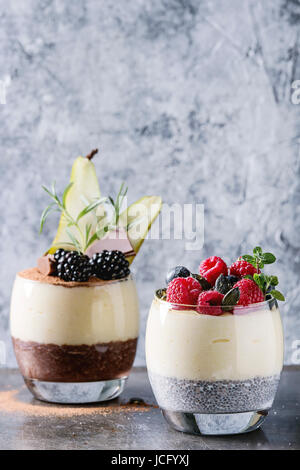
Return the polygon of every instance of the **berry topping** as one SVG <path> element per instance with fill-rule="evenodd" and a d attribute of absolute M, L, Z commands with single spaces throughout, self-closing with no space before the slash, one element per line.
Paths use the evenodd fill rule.
<path fill-rule="evenodd" d="M 177 267 L 170 269 L 166 277 L 166 284 L 168 284 L 174 279 L 179 277 L 184 278 L 185 278 L 189 277 L 191 273 L 190 272 L 188 269 L 183 266 L 175 266 Z"/>
<path fill-rule="evenodd" d="M 56 268 L 58 277 L 68 282 L 84 282 L 88 281 L 92 274 L 92 270 L 89 262 L 89 258 L 85 255 L 79 253 L 75 251 L 67 251 L 60 249 L 55 252 L 54 257 L 57 264 Z"/>
<path fill-rule="evenodd" d="M 100 253 L 94 254 L 90 261 L 90 267 L 91 265 L 93 275 L 100 279 L 106 280 L 110 280 L 124 278 L 130 274 L 129 263 L 126 259 L 124 254 L 120 251 L 116 250 L 110 251 L 104 250 Z"/>
<path fill-rule="evenodd" d="M 234 287 L 239 289 L 240 295 L 239 301 L 238 301 L 237 305 L 247 306 L 245 305 L 247 305 L 264 301 L 264 295 L 262 291 L 254 281 L 250 279 L 246 278 L 244 278 L 237 282 Z"/>
<path fill-rule="evenodd" d="M 54 256 L 55 261 L 57 261 L 58 263 L 58 261 L 61 257 L 66 255 L 67 253 L 71 253 L 70 252 L 63 249 L 59 249 L 54 253 L 53 257 Z"/>
<path fill-rule="evenodd" d="M 244 260 L 239 259 L 230 266 L 229 271 L 231 275 L 236 276 L 240 278 L 244 276 L 249 275 L 253 276 L 256 273 L 261 271 L 259 269 L 257 272 L 257 268 L 250 263 Z"/>
<path fill-rule="evenodd" d="M 192 305 L 197 305 L 197 300 L 199 295 L 202 290 L 200 283 L 195 279 L 191 277 L 186 278 L 176 278 L 171 281 L 168 285 L 167 290 L 167 301 L 173 303 L 177 304 Z"/>
<path fill-rule="evenodd" d="M 198 298 L 197 308 L 197 312 L 203 314 L 217 316 L 222 314 L 223 312 L 221 304 L 224 296 L 220 292 L 210 290 L 208 291 L 201 292 Z"/>
<path fill-rule="evenodd" d="M 220 275 L 217 279 L 215 285 L 215 290 L 225 295 L 228 292 L 232 289 L 234 285 L 238 282 L 239 278 L 235 276 L 231 275 L 225 276 L 224 274 L 220 274 Z"/>
<path fill-rule="evenodd" d="M 226 264 L 221 258 L 216 256 L 211 256 L 213 257 L 208 258 L 201 263 L 199 267 L 199 274 L 203 276 L 212 286 L 214 285 L 216 280 L 219 276 L 221 274 L 227 275 L 228 273 L 228 269 Z"/>

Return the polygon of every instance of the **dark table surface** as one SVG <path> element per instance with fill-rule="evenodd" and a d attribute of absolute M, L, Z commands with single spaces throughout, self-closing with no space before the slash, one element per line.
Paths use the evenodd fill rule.
<path fill-rule="evenodd" d="M 0 449 L 142 449 L 170 450 L 211 449 L 300 449 L 300 367 L 288 366 L 284 370 L 274 406 L 261 429 L 247 434 L 233 436 L 201 437 L 180 433 L 170 428 L 163 418 L 157 406 L 148 381 L 146 370 L 142 368 L 134 368 L 124 393 L 116 400 L 98 405 L 78 406 L 67 406 L 48 404 L 35 400 L 27 390 L 18 371 L 14 370 L 0 369 Z M 144 404 L 130 403 L 131 398 L 143 399 Z"/>

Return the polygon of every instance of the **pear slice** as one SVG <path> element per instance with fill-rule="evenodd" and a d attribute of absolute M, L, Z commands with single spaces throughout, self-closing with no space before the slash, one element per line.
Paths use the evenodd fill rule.
<path fill-rule="evenodd" d="M 86 157 L 79 156 L 74 162 L 71 173 L 70 182 L 73 184 L 67 194 L 66 199 L 66 207 L 70 215 L 75 219 L 84 207 L 90 202 L 101 197 L 99 185 L 94 164 L 91 160 L 96 151 L 94 151 Z M 70 249 L 66 243 L 70 243 L 70 238 L 66 231 L 67 230 L 73 235 L 78 238 L 78 229 L 73 226 L 67 227 L 67 222 L 63 215 L 60 218 L 58 229 L 56 235 L 48 252 L 49 254 L 53 254 L 57 249 L 62 248 Z M 91 226 L 91 234 L 95 233 L 96 229 L 96 221 L 95 217 L 91 212 L 82 217 L 78 223 L 83 233 L 85 234 L 86 226 L 90 224 Z"/>
<path fill-rule="evenodd" d="M 137 254 L 148 233 L 152 224 L 161 211 L 162 203 L 161 197 L 157 196 L 146 196 L 141 198 L 124 210 L 120 216 L 119 224 L 124 227 L 128 227 L 127 233 L 131 244 L 136 254 Z M 131 256 L 127 258 L 130 264 L 131 264 L 135 257 Z"/>

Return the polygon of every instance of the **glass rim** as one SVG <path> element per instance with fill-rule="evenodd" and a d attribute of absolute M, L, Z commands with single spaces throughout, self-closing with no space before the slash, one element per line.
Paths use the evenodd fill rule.
<path fill-rule="evenodd" d="M 236 310 L 258 309 L 260 308 L 266 307 L 270 309 L 276 306 L 278 309 L 278 304 L 276 299 L 273 296 L 272 298 L 265 300 L 261 302 L 253 303 L 245 306 L 243 305 L 226 305 L 226 309 L 231 310 L 235 309 Z M 159 297 L 158 293 L 161 289 L 155 290 L 154 299 L 155 300 L 165 305 L 167 305 L 182 308 L 193 310 L 197 309 L 197 305 L 183 304 L 176 303 L 174 302 L 170 302 L 166 300 Z M 206 309 L 212 309 L 217 307 L 214 305 L 206 305 L 202 307 Z M 227 313 L 225 310 L 223 314 Z"/>

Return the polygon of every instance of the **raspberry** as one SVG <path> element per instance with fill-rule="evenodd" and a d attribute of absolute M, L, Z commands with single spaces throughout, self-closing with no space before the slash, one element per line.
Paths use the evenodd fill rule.
<path fill-rule="evenodd" d="M 234 286 L 234 287 L 238 287 L 240 292 L 240 298 L 237 304 L 238 305 L 246 306 L 247 305 L 264 301 L 264 297 L 263 293 L 256 283 L 253 280 L 245 278 L 237 282 Z"/>
<path fill-rule="evenodd" d="M 209 315 L 217 316 L 222 314 L 223 313 L 221 305 L 224 295 L 216 291 L 208 290 L 210 291 L 205 291 L 200 294 L 198 298 L 197 311 L 199 313 Z"/>
<path fill-rule="evenodd" d="M 221 258 L 216 256 L 212 256 L 201 263 L 199 267 L 199 274 L 203 276 L 213 287 L 214 285 L 216 280 L 219 276 L 221 274 L 227 275 L 228 273 L 228 269 L 226 264 Z"/>
<path fill-rule="evenodd" d="M 236 276 L 240 278 L 244 276 L 249 275 L 253 276 L 253 274 L 257 273 L 257 270 L 253 265 L 248 262 L 247 261 L 238 259 L 238 260 L 231 265 L 229 269 L 231 275 L 232 275 Z M 259 270 L 258 270 L 259 273 L 261 271 Z"/>
<path fill-rule="evenodd" d="M 173 303 L 189 305 L 197 305 L 197 300 L 199 295 L 202 290 L 200 283 L 195 279 L 191 277 L 186 278 L 176 278 L 171 281 L 168 285 L 167 290 L 167 301 Z"/>

